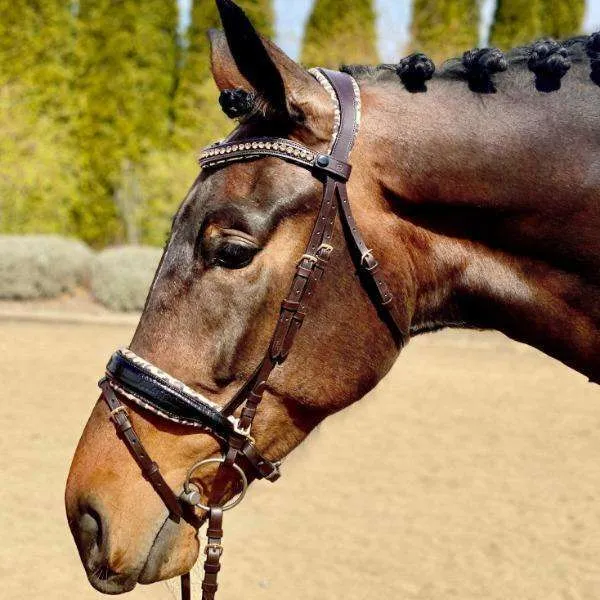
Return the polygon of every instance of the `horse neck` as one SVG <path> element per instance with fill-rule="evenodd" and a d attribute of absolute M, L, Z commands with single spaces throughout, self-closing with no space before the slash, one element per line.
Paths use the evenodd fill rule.
<path fill-rule="evenodd" d="M 597 149 L 571 135 L 573 123 L 563 118 L 565 131 L 550 130 L 517 111 L 512 121 L 506 115 L 511 106 L 490 100 L 485 112 L 473 105 L 482 99 L 462 90 L 451 99 L 441 89 L 411 96 L 396 89 L 394 98 L 379 90 L 366 90 L 363 144 L 380 149 L 374 174 L 380 193 L 376 220 L 380 229 L 387 221 L 389 228 L 381 247 L 390 264 L 405 262 L 397 272 L 395 284 L 404 297 L 410 297 L 412 334 L 448 327 L 495 329 L 544 351 L 597 381 L 600 377 L 600 308 L 597 297 L 600 291 L 600 221 L 598 192 L 590 192 L 589 179 Z M 571 155 L 572 163 L 566 166 L 564 156 Z"/>

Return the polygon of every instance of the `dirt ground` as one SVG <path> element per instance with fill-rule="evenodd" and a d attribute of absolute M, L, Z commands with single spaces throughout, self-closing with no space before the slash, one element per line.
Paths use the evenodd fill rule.
<path fill-rule="evenodd" d="M 391 373 L 369 397 L 324 424 L 284 465 L 284 477 L 275 485 L 256 483 L 246 501 L 228 517 L 220 600 L 441 599 L 480 600 L 599 600 L 600 592 L 600 387 L 587 383 L 585 378 L 535 351 L 495 334 L 448 332 L 413 340 Z M 3 408 L 0 414 L 0 534 L 0 598 L 26 600 L 92 599 L 101 597 L 87 583 L 65 522 L 62 495 L 71 456 L 97 393 L 95 383 L 111 350 L 130 339 L 131 324 L 116 326 L 0 321 L 0 385 Z M 130 598 L 175 599 L 176 583 L 163 583 L 135 589 Z"/>

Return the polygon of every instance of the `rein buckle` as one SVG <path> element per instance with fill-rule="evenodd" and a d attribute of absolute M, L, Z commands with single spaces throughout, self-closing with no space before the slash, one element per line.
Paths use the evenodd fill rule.
<path fill-rule="evenodd" d="M 205 555 L 209 556 L 208 555 L 210 550 L 213 550 L 217 552 L 219 558 L 223 555 L 224 549 L 222 545 L 223 544 L 218 543 L 208 542 L 204 550 Z"/>
<path fill-rule="evenodd" d="M 116 416 L 119 412 L 123 412 L 128 419 L 129 415 L 126 406 L 122 405 L 120 405 L 114 409 L 110 411 L 109 416 L 110 420 L 111 420 L 116 423 Z"/>

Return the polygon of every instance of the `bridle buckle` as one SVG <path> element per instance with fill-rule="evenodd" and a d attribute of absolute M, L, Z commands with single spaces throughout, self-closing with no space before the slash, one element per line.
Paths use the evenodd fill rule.
<path fill-rule="evenodd" d="M 361 255 L 360 262 L 361 267 L 365 266 L 364 265 L 365 260 L 370 257 L 373 258 L 372 249 L 368 249 Z"/>
<path fill-rule="evenodd" d="M 124 405 L 119 405 L 114 409 L 110 411 L 109 416 L 110 420 L 114 421 L 115 423 L 116 415 L 121 412 L 128 418 L 129 416 L 127 409 Z"/>
<path fill-rule="evenodd" d="M 272 464 L 274 468 L 274 470 L 269 474 L 264 476 L 265 481 L 273 482 L 277 481 L 281 476 L 280 465 L 281 467 L 282 461 L 274 461 Z"/>
<path fill-rule="evenodd" d="M 219 558 L 223 555 L 224 549 L 221 543 L 208 542 L 204 550 L 205 555 L 209 556 L 208 555 L 210 550 L 213 550 L 217 552 Z"/>
<path fill-rule="evenodd" d="M 232 415 L 231 415 L 226 418 L 232 423 L 234 432 L 239 435 L 248 439 L 254 443 L 253 439 L 250 435 L 251 429 L 251 425 L 245 428 L 242 428 L 239 423 L 239 419 Z"/>

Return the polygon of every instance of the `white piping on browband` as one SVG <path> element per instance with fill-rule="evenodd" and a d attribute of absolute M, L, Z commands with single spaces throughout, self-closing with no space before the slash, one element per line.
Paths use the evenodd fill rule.
<path fill-rule="evenodd" d="M 341 110 L 339 101 L 336 93 L 331 83 L 318 68 L 313 68 L 308 71 L 320 84 L 325 90 L 333 101 L 334 107 L 334 120 L 329 152 L 333 150 L 333 145 L 338 135 L 341 122 Z M 360 89 L 357 82 L 352 76 L 348 75 L 350 77 L 354 91 L 354 97 L 356 117 L 354 128 L 354 135 L 353 144 L 357 137 L 360 125 L 362 108 Z"/>

